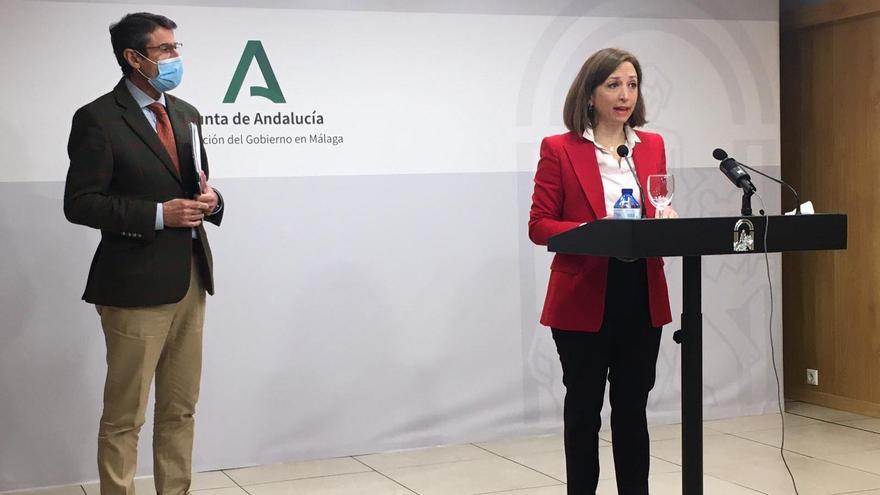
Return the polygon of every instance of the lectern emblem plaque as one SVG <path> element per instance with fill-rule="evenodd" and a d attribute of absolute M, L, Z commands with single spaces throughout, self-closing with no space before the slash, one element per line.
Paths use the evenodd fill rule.
<path fill-rule="evenodd" d="M 734 228 L 734 237 L 733 248 L 734 252 L 750 252 L 754 251 L 754 236 L 755 228 L 753 224 L 750 220 L 744 218 L 737 221 Z"/>

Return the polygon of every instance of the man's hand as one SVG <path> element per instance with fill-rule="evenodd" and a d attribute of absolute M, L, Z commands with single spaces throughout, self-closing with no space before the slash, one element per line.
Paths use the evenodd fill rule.
<path fill-rule="evenodd" d="M 164 202 L 163 205 L 163 219 L 165 227 L 197 227 L 202 223 L 203 217 L 213 209 L 205 202 L 180 198 Z"/>
<path fill-rule="evenodd" d="M 194 199 L 208 205 L 209 208 L 206 210 L 205 214 L 209 214 L 214 211 L 217 207 L 219 199 L 215 191 L 208 184 L 207 179 L 203 171 L 199 170 L 201 189 L 201 194 L 196 195 Z"/>

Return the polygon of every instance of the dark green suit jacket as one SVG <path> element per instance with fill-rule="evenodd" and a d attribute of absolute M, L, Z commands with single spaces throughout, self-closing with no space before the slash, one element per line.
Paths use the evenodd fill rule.
<path fill-rule="evenodd" d="M 155 230 L 157 204 L 176 198 L 192 198 L 198 189 L 193 156 L 189 123 L 200 125 L 200 115 L 193 106 L 166 93 L 166 105 L 176 140 L 181 172 L 177 172 L 157 134 L 128 90 L 123 78 L 113 90 L 79 109 L 74 115 L 68 146 L 70 161 L 64 196 L 64 212 L 69 221 L 101 230 L 101 241 L 93 258 L 83 299 L 94 304 L 129 307 L 158 305 L 180 301 L 188 290 L 194 242 L 190 228 L 168 228 Z M 198 226 L 198 234 L 202 277 L 208 293 L 213 294 L 212 256 L 204 226 Z M 219 226 L 223 210 L 205 219 Z M 202 146 L 202 170 L 208 175 L 206 152 Z"/>

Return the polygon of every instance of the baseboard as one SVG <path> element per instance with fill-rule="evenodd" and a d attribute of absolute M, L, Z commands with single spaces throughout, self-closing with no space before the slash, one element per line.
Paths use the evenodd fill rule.
<path fill-rule="evenodd" d="M 801 401 L 817 405 L 873 417 L 880 417 L 880 404 L 835 395 L 802 388 L 798 388 L 786 387 L 785 393 L 787 398 Z"/>

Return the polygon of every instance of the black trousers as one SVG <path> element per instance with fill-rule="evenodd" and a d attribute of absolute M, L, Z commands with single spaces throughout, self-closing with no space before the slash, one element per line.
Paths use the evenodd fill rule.
<path fill-rule="evenodd" d="M 612 258 L 609 262 L 609 270 L 603 324 L 598 334 L 552 328 L 552 332 L 563 369 L 563 382 L 566 388 L 564 407 L 564 436 L 568 495 L 595 495 L 599 476 L 598 433 L 600 428 L 606 381 L 610 383 L 612 445 L 618 491 L 619 495 L 648 495 L 649 445 L 646 417 L 646 407 L 649 391 L 654 387 L 656 365 L 662 329 L 652 327 L 649 312 L 645 259 L 629 263 Z"/>

